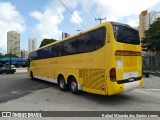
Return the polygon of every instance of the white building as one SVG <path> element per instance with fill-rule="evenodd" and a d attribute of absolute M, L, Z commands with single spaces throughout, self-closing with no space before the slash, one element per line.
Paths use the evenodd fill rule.
<path fill-rule="evenodd" d="M 11 51 L 11 54 L 14 54 L 18 56 L 19 58 L 20 56 L 20 34 L 18 32 L 14 31 L 10 31 L 8 32 L 7 33 L 7 53 L 8 55 Z"/>
<path fill-rule="evenodd" d="M 35 39 L 29 38 L 28 43 L 28 51 L 29 53 L 32 52 L 32 51 L 37 49 L 37 40 Z"/>
<path fill-rule="evenodd" d="M 62 39 L 66 38 L 70 36 L 70 34 L 63 32 L 62 33 Z"/>
<path fill-rule="evenodd" d="M 160 12 L 152 11 L 150 13 L 146 13 L 148 14 L 144 17 L 144 28 L 146 31 L 149 27 L 149 25 L 153 23 L 156 19 L 156 18 L 160 17 Z"/>
<path fill-rule="evenodd" d="M 145 29 L 146 31 L 149 27 L 149 25 L 153 23 L 156 19 L 156 18 L 160 17 L 160 10 L 159 12 L 155 11 L 148 12 L 147 10 L 143 11 L 142 11 L 139 16 L 139 30 L 140 38 L 142 39 L 144 36 Z"/>
<path fill-rule="evenodd" d="M 21 58 L 24 59 L 28 59 L 28 51 L 22 50 L 21 51 Z"/>

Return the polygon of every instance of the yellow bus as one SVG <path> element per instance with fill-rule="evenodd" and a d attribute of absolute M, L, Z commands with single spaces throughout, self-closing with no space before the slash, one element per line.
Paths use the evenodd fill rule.
<path fill-rule="evenodd" d="M 114 22 L 106 22 L 90 29 L 85 31 L 61 40 L 55 42 L 38 49 L 34 51 L 29 54 L 29 60 L 28 75 L 32 78 L 36 78 L 52 82 L 57 83 L 61 91 L 65 91 L 69 89 L 75 94 L 77 94 L 81 91 L 85 91 L 91 93 L 99 94 L 104 95 L 112 95 L 132 90 L 137 88 L 142 87 L 143 83 L 142 72 L 142 58 L 141 45 L 138 31 L 128 25 Z"/>

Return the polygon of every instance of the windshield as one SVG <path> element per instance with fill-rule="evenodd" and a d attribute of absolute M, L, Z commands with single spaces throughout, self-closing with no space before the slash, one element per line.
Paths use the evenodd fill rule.
<path fill-rule="evenodd" d="M 113 24 L 114 36 L 116 40 L 117 41 L 122 43 L 133 44 L 137 45 L 140 44 L 139 35 L 138 31 L 131 28 L 131 27 L 120 25 Z"/>

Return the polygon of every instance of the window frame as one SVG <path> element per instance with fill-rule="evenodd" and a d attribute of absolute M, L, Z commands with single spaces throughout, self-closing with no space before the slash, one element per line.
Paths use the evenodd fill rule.
<path fill-rule="evenodd" d="M 116 23 L 112 23 L 114 37 L 117 42 L 122 43 L 134 45 L 140 45 L 140 40 L 138 31 L 135 29 L 127 25 L 120 24 Z M 138 36 L 136 41 L 134 42 L 132 41 L 131 43 L 130 38 L 128 42 L 128 39 L 125 39 L 121 40 L 118 38 L 117 38 L 119 33 L 116 32 L 115 27 L 119 27 L 117 28 L 123 27 L 123 29 L 128 29 L 123 31 L 122 35 L 125 33 L 123 32 L 128 32 L 129 29 L 130 30 L 132 30 L 132 34 L 133 32 L 138 32 L 135 34 L 138 34 L 135 36 Z M 117 33 L 117 35 L 114 34 Z M 129 38 L 129 37 L 130 36 L 126 37 Z M 121 30 L 120 32 L 122 32 Z"/>

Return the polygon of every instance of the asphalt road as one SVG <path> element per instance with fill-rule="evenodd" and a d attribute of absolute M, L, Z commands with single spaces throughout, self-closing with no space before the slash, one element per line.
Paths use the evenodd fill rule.
<path fill-rule="evenodd" d="M 53 84 L 48 82 L 36 80 L 32 80 L 29 78 L 28 77 L 26 73 L 18 73 L 14 74 L 0 74 L 0 103 L 6 102 L 11 100 L 16 99 L 23 96 L 31 93 L 35 90 L 43 89 L 49 87 L 49 86 L 53 86 Z"/>
<path fill-rule="evenodd" d="M 41 110 L 46 111 L 64 111 L 62 110 L 71 111 L 83 111 L 87 110 L 92 111 L 160 111 L 160 78 L 158 77 L 152 76 L 149 78 L 145 78 L 145 82 L 143 88 L 117 95 L 111 96 L 106 96 L 91 94 L 85 92 L 81 92 L 83 93 L 79 95 L 73 95 L 70 91 L 64 92 L 60 91 L 56 84 L 38 80 L 31 80 L 31 79 L 27 77 L 26 73 L 17 73 L 19 74 L 9 75 L 0 75 L 0 110 L 29 110 L 27 111 L 33 110 L 37 111 Z"/>

